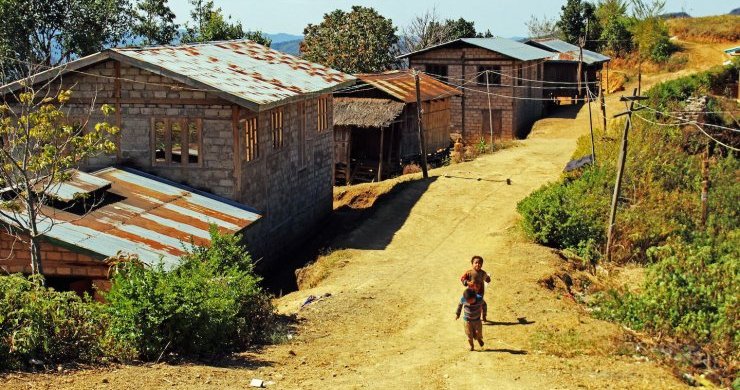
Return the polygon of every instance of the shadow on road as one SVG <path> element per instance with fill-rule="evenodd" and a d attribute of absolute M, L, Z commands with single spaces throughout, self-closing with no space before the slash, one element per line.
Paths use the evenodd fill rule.
<path fill-rule="evenodd" d="M 484 325 L 491 326 L 503 326 L 524 325 L 530 325 L 535 323 L 535 321 L 531 321 L 526 319 L 526 317 L 519 317 L 516 322 L 493 321 L 489 321 L 484 323 Z"/>
<path fill-rule="evenodd" d="M 584 105 L 583 103 L 573 104 L 556 106 L 550 107 L 544 117 L 545 118 L 571 119 L 575 119 L 580 110 Z M 592 109 L 594 108 L 592 104 Z"/>
<path fill-rule="evenodd" d="M 508 353 L 514 355 L 527 355 L 529 351 L 523 350 L 519 350 L 504 348 L 501 348 L 497 349 L 489 349 L 477 350 L 480 352 L 489 352 Z"/>

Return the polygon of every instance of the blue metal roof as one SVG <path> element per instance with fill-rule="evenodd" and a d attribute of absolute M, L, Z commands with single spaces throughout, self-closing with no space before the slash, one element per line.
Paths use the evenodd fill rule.
<path fill-rule="evenodd" d="M 580 55 L 579 52 L 579 47 L 570 43 L 554 38 L 548 38 L 546 39 L 536 39 L 527 41 L 528 45 L 530 43 L 534 45 L 545 47 L 546 49 L 556 53 L 555 55 L 551 55 L 550 60 L 555 61 L 578 61 Z M 583 62 L 589 65 L 610 61 L 611 58 L 600 53 L 585 49 L 583 51 Z"/>
<path fill-rule="evenodd" d="M 463 38 L 433 46 L 399 56 L 397 58 L 405 58 L 412 55 L 417 54 L 456 43 L 462 42 L 505 55 L 509 57 L 523 61 L 527 61 L 547 58 L 552 55 L 550 52 L 527 45 L 512 39 L 497 37 L 492 38 Z"/>
<path fill-rule="evenodd" d="M 83 217 L 63 209 L 57 209 L 44 205 L 43 214 L 48 217 L 39 217 L 39 229 L 49 239 L 79 251 L 95 253 L 102 257 L 115 256 L 119 251 L 138 255 L 144 263 L 153 264 L 162 259 L 167 267 L 174 266 L 185 252 L 184 247 L 191 242 L 199 246 L 210 246 L 209 226 L 214 223 L 221 233 L 237 233 L 261 217 L 257 212 L 249 207 L 128 168 L 108 168 L 92 173 L 95 178 L 112 183 L 106 194 L 114 195 Z M 18 218 L 25 221 L 28 217 L 22 213 Z M 3 219 L 5 223 L 13 224 L 11 220 Z"/>

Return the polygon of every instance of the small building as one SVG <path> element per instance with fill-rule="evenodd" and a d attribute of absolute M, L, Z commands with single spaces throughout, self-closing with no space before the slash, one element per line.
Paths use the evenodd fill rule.
<path fill-rule="evenodd" d="M 585 82 L 588 81 L 593 94 L 598 94 L 598 87 L 592 87 L 599 79 L 599 74 L 606 64 L 607 68 L 611 58 L 600 53 L 583 49 L 581 62 L 581 52 L 579 47 L 564 41 L 553 38 L 527 40 L 525 44 L 551 52 L 552 54 L 544 63 L 543 96 L 555 99 L 562 97 L 576 99 L 585 96 Z M 578 91 L 578 79 L 579 65 L 581 64 L 581 83 L 582 90 Z"/>
<path fill-rule="evenodd" d="M 249 250 L 263 269 L 277 265 L 274 261 L 305 240 L 332 211 L 333 140 L 332 123 L 332 91 L 355 83 L 353 76 L 244 40 L 236 40 L 172 46 L 108 49 L 37 74 L 28 79 L 0 87 L 0 91 L 10 106 L 14 104 L 11 92 L 19 90 L 24 82 L 51 88 L 71 89 L 72 96 L 65 108 L 71 118 L 92 123 L 102 121 L 99 108 L 103 104 L 115 106 L 115 115 L 106 119 L 121 129 L 115 154 L 91 158 L 81 169 L 89 173 L 112 166 L 132 168 L 157 178 L 259 210 L 260 220 L 242 232 Z M 131 216 L 154 231 L 181 225 L 179 221 L 167 216 L 144 220 L 144 215 Z M 112 247 L 118 242 L 105 242 Z"/>
<path fill-rule="evenodd" d="M 177 264 L 187 245 L 206 246 L 210 244 L 209 227 L 214 224 L 221 233 L 240 233 L 261 217 L 257 211 L 238 203 L 129 168 L 107 168 L 88 174 L 74 170 L 70 180 L 50 188 L 46 194 L 55 201 L 42 206 L 42 214 L 48 217 L 39 220 L 39 230 L 43 233 L 41 248 L 42 270 L 49 285 L 62 289 L 93 293 L 93 286 L 105 289 L 110 265 L 104 260 L 116 257 L 120 253 L 136 254 L 142 262 L 152 265 L 162 261 L 164 267 L 169 268 Z M 2 232 L 0 239 L 0 269 L 9 273 L 29 273 L 31 255 L 27 244 L 17 241 L 15 237 Z M 0 221 L 15 227 L 12 220 L 0 215 Z"/>
<path fill-rule="evenodd" d="M 740 56 L 740 46 L 736 46 L 736 47 L 729 48 L 723 51 L 727 54 L 734 57 L 736 56 Z"/>
<path fill-rule="evenodd" d="M 379 180 L 401 171 L 403 163 L 420 161 L 421 154 L 419 143 L 416 85 L 413 74 L 407 70 L 374 74 L 357 74 L 358 83 L 352 90 L 335 94 L 334 101 L 335 182 L 343 184 L 355 182 Z M 451 97 L 461 95 L 458 90 L 428 75 L 419 74 L 420 99 L 422 103 L 422 125 L 428 155 L 444 150 L 450 146 L 451 121 L 450 104 Z"/>
<path fill-rule="evenodd" d="M 525 137 L 531 128 L 531 124 L 542 116 L 542 89 L 543 63 L 552 53 L 510 39 L 500 38 L 463 38 L 399 56 L 409 60 L 409 67 L 420 70 L 444 80 L 462 90 L 463 95 L 451 98 L 451 113 L 454 132 L 460 134 L 466 143 L 477 143 L 483 140 L 488 143 Z"/>

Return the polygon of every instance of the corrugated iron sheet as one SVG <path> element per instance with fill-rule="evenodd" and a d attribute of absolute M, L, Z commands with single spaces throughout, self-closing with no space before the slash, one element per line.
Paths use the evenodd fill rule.
<path fill-rule="evenodd" d="M 248 40 L 239 40 L 174 46 L 110 49 L 116 53 L 143 63 L 152 65 L 186 77 L 199 83 L 259 105 L 268 104 L 306 93 L 323 91 L 354 79 L 351 75 L 274 50 Z"/>
<path fill-rule="evenodd" d="M 59 183 L 54 184 L 44 192 L 48 195 L 59 200 L 67 202 L 71 201 L 78 197 L 90 194 L 94 192 L 109 189 L 111 186 L 111 182 L 101 178 L 76 170 L 72 172 L 69 180 Z"/>
<path fill-rule="evenodd" d="M 457 43 L 462 42 L 489 50 L 505 55 L 509 57 L 523 61 L 542 59 L 549 57 L 551 53 L 522 43 L 515 40 L 498 37 L 492 38 L 463 38 L 433 46 L 399 56 L 396 58 L 405 58 L 409 56 Z"/>
<path fill-rule="evenodd" d="M 401 71 L 393 71 L 375 74 L 361 74 L 355 75 L 360 81 L 373 86 L 406 103 L 412 103 L 416 102 L 416 95 L 415 80 L 413 74 L 407 70 Z M 462 94 L 459 90 L 425 74 L 420 74 L 419 81 L 421 100 L 426 101 Z"/>
<path fill-rule="evenodd" d="M 116 255 L 120 251 L 136 254 L 146 263 L 153 264 L 162 259 L 166 266 L 173 266 L 184 253 L 184 247 L 190 243 L 200 246 L 210 245 L 209 226 L 214 223 L 222 233 L 237 233 L 261 217 L 256 211 L 246 206 L 170 182 L 166 180 L 127 168 L 109 168 L 95 172 L 92 176 L 110 182 L 111 186 L 100 206 L 82 218 L 76 214 L 46 206 L 43 212 L 52 219 L 39 220 L 41 231 L 49 230 L 45 235 L 52 239 L 83 250 L 93 252 L 105 257 Z"/>
<path fill-rule="evenodd" d="M 578 61 L 579 55 L 579 47 L 564 41 L 557 39 L 549 38 L 551 39 L 536 39 L 532 41 L 547 48 L 556 53 L 550 57 L 550 60 L 557 61 Z M 611 58 L 600 53 L 584 49 L 583 52 L 583 62 L 589 65 L 610 61 Z"/>

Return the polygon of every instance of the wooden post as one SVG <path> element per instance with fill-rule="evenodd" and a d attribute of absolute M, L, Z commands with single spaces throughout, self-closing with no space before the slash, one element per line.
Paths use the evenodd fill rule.
<path fill-rule="evenodd" d="M 606 62 L 606 88 L 604 91 L 604 93 L 608 93 L 609 83 L 609 62 Z"/>
<path fill-rule="evenodd" d="M 605 96 L 604 96 L 606 91 L 600 86 L 600 101 L 601 109 L 603 124 L 603 130 L 605 136 L 607 133 L 607 120 L 606 113 Z"/>
<path fill-rule="evenodd" d="M 426 179 L 428 178 L 427 164 L 427 157 L 426 150 L 425 139 L 423 131 L 422 118 L 422 111 L 420 89 L 419 72 L 415 70 L 413 74 L 414 76 L 416 91 L 417 114 L 419 145 L 420 147 L 423 178 Z"/>
<path fill-rule="evenodd" d="M 622 97 L 620 101 L 630 101 L 630 105 L 628 111 L 620 114 L 615 115 L 615 117 L 623 115 L 627 115 L 627 119 L 625 123 L 618 163 L 617 174 L 611 205 L 608 230 L 606 252 L 607 260 L 611 260 L 611 249 L 615 225 L 616 212 L 619 194 L 621 187 L 621 183 L 626 159 L 628 142 L 628 135 L 631 124 L 631 116 L 634 110 L 634 102 L 638 100 L 642 100 L 646 99 L 637 95 L 637 88 L 633 92 L 633 96 L 627 97 Z"/>
<path fill-rule="evenodd" d="M 379 156 L 379 160 L 377 176 L 377 180 L 379 183 L 382 179 L 383 169 L 383 163 L 384 155 L 383 151 L 384 135 L 384 127 L 380 127 L 380 135 Z"/>
<path fill-rule="evenodd" d="M 592 117 L 590 91 L 587 73 L 585 77 L 586 92 L 589 116 L 590 133 L 591 139 L 591 146 L 592 164 L 595 165 L 596 161 L 594 135 Z"/>
<path fill-rule="evenodd" d="M 489 83 L 490 75 L 489 70 L 486 70 L 485 76 L 486 78 L 486 86 L 488 106 L 489 116 L 489 126 L 490 134 L 491 150 L 491 154 L 494 150 L 493 144 L 494 145 L 493 131 L 492 112 L 491 103 L 491 99 Z"/>
<path fill-rule="evenodd" d="M 638 63 L 638 82 L 637 95 L 641 95 L 641 69 L 642 61 L 640 58 L 640 60 Z"/>
<path fill-rule="evenodd" d="M 702 183 L 701 200 L 701 225 L 702 227 L 706 226 L 706 222 L 708 214 L 708 193 L 710 184 L 709 177 L 709 143 L 707 143 L 706 150 L 703 157 L 702 166 L 702 171 L 703 179 Z"/>

